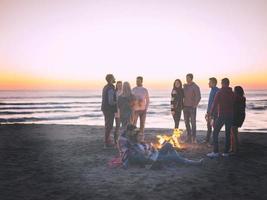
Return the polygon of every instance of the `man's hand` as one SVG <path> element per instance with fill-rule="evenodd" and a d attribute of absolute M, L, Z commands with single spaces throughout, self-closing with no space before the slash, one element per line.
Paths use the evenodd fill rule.
<path fill-rule="evenodd" d="M 173 111 L 171 111 L 171 113 L 174 117 L 175 112 Z"/>

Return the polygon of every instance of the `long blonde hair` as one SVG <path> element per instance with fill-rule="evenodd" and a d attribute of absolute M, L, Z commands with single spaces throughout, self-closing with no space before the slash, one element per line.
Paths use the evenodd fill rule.
<path fill-rule="evenodd" d="M 132 96 L 132 92 L 131 87 L 129 82 L 123 82 L 122 95 L 123 96 L 127 97 Z"/>

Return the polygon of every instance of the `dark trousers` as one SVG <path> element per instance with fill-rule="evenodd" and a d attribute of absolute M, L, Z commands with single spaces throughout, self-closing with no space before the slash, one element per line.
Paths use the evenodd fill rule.
<path fill-rule="evenodd" d="M 121 120 L 119 117 L 115 117 L 115 124 L 116 124 L 115 128 L 114 137 L 114 141 L 117 142 L 119 136 L 119 132 L 120 128 Z"/>
<path fill-rule="evenodd" d="M 216 153 L 220 152 L 219 151 L 218 136 L 221 129 L 224 124 L 225 126 L 225 147 L 224 152 L 227 153 L 229 152 L 230 146 L 230 138 L 232 122 L 233 119 L 232 116 L 221 116 L 216 120 L 215 125 L 213 132 L 213 146 L 214 150 L 212 150 Z"/>
<path fill-rule="evenodd" d="M 207 125 L 207 129 L 206 142 L 209 143 L 210 141 L 211 134 L 212 132 L 212 128 L 213 128 L 215 124 L 217 119 L 217 114 L 216 117 L 211 117 L 213 118 L 209 117 L 208 116 Z M 213 121 L 214 125 L 211 124 L 211 120 L 213 119 Z"/>
<path fill-rule="evenodd" d="M 121 117 L 122 129 L 125 130 L 126 130 L 128 125 L 131 124 L 131 116 L 126 116 L 128 117 Z"/>
<path fill-rule="evenodd" d="M 186 127 L 188 139 L 191 140 L 192 138 L 195 139 L 196 137 L 196 108 L 192 107 L 184 107 L 183 111 L 184 115 L 184 119 Z"/>
<path fill-rule="evenodd" d="M 180 110 L 176 110 L 174 113 L 173 117 L 175 124 L 175 128 L 179 128 L 179 124 L 181 116 L 181 110 L 179 109 Z"/>
<path fill-rule="evenodd" d="M 110 144 L 111 142 L 111 141 L 110 137 L 113 126 L 114 120 L 115 115 L 114 112 L 108 111 L 103 111 L 105 123 L 105 144 Z"/>

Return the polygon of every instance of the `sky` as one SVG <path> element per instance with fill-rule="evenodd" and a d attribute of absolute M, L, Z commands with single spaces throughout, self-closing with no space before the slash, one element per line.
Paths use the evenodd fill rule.
<path fill-rule="evenodd" d="M 105 83 L 105 75 L 112 72 L 117 80 L 128 81 L 134 86 L 136 76 L 144 76 L 144 85 L 156 89 L 170 88 L 176 78 L 180 78 L 184 83 L 186 73 L 193 73 L 195 82 L 203 88 L 207 87 L 208 78 L 214 76 L 220 79 L 226 77 L 230 78 L 232 85 L 241 85 L 248 89 L 267 89 L 267 0 L 121 0 L 7 0 L 0 0 L 0 89 L 4 90 L 21 89 L 100 89 Z"/>

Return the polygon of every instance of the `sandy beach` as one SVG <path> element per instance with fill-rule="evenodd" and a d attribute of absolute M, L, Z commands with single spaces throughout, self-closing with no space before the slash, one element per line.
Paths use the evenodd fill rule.
<path fill-rule="evenodd" d="M 267 183 L 267 133 L 240 133 L 240 139 L 241 143 L 239 155 L 226 158 L 210 159 L 205 156 L 212 149 L 202 144 L 188 146 L 180 154 L 193 159 L 205 158 L 203 165 L 199 167 L 182 165 L 174 168 L 159 170 L 152 170 L 144 168 L 132 167 L 126 170 L 119 168 L 108 168 L 107 162 L 118 154 L 115 149 L 103 150 L 103 127 L 97 126 L 51 125 L 0 125 L 0 200 L 7 200 L 26 199 L 31 200 L 83 199 L 161 199 L 217 199 L 259 199 L 267 199 L 266 187 Z M 147 139 L 152 141 L 156 134 L 172 131 L 167 129 L 146 129 Z M 199 130 L 198 135 L 199 140 L 203 137 L 204 132 Z M 224 134 L 222 132 L 220 139 L 222 144 Z M 220 144 L 221 150 L 224 145 Z"/>

